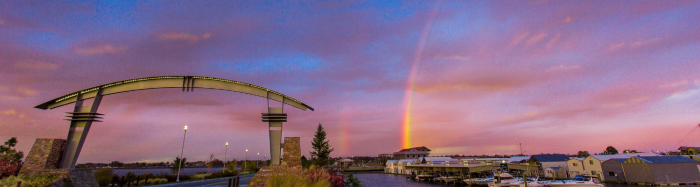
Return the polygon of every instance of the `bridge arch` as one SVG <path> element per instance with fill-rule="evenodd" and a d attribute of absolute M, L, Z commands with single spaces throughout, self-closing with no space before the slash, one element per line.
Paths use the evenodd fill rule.
<path fill-rule="evenodd" d="M 69 131 L 66 144 L 64 148 L 60 167 L 64 169 L 70 169 L 74 168 L 92 122 L 100 122 L 102 114 L 96 112 L 104 95 L 108 95 L 126 92 L 151 89 L 172 88 L 181 88 L 183 92 L 193 92 L 195 88 L 204 89 L 215 89 L 243 93 L 278 101 L 282 103 L 305 111 L 308 109 L 313 111 L 314 109 L 308 105 L 300 101 L 283 94 L 267 88 L 248 83 L 220 78 L 200 76 L 157 76 L 155 77 L 145 77 L 114 82 L 76 91 L 56 98 L 35 106 L 35 108 L 44 110 L 56 108 L 70 104 L 75 103 L 74 112 L 67 112 L 69 115 L 67 120 L 71 121 L 71 125 Z M 281 144 L 282 122 L 286 122 L 287 116 L 282 107 L 269 107 L 267 113 L 262 113 L 262 121 L 269 123 L 270 143 L 270 157 L 273 165 L 279 164 Z M 83 101 L 89 99 L 94 99 L 92 105 L 88 106 L 83 106 Z"/>

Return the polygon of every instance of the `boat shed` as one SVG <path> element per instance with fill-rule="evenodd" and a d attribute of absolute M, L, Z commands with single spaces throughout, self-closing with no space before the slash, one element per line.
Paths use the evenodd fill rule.
<path fill-rule="evenodd" d="M 425 172 L 430 173 L 454 173 L 462 175 L 467 175 L 474 174 L 483 173 L 487 174 L 493 172 L 494 169 L 493 165 L 481 164 L 418 164 L 412 165 L 406 167 L 413 171 L 417 171 L 417 173 L 421 173 Z"/>
<path fill-rule="evenodd" d="M 684 183 L 698 181 L 700 180 L 700 162 L 683 156 L 654 156 L 646 157 L 633 157 L 628 159 L 621 164 L 625 172 L 624 174 L 627 181 L 634 183 L 661 184 L 667 184 Z"/>
<path fill-rule="evenodd" d="M 622 164 L 623 162 L 627 160 L 627 158 L 614 158 L 603 162 L 601 165 L 603 171 L 601 175 L 604 175 L 605 182 L 626 182 L 624 170 Z"/>

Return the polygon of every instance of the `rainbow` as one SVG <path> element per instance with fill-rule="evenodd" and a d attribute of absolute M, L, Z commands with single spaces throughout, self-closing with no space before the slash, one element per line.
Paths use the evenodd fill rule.
<path fill-rule="evenodd" d="M 414 89 L 415 77 L 418 67 L 418 62 L 420 61 L 422 54 L 427 35 L 431 27 L 434 18 L 437 12 L 440 2 L 438 2 L 434 8 L 432 13 L 426 25 L 423 29 L 418 45 L 415 55 L 412 61 L 412 65 L 407 82 L 406 92 L 404 104 L 404 114 L 402 126 L 402 148 L 410 148 L 411 146 L 410 136 L 411 132 L 411 121 L 412 99 L 412 94 Z"/>

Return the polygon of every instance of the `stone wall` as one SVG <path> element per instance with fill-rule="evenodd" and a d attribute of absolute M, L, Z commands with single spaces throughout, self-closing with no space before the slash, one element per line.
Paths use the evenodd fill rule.
<path fill-rule="evenodd" d="M 25 162 L 20 170 L 20 175 L 28 176 L 39 175 L 57 175 L 61 177 L 48 186 L 55 187 L 62 187 L 66 186 L 79 187 L 97 187 L 99 186 L 95 178 L 93 170 L 58 169 L 65 144 L 66 144 L 66 140 L 60 139 L 36 139 L 36 140 L 25 160 Z"/>
<path fill-rule="evenodd" d="M 300 137 L 285 137 L 284 140 L 284 144 L 283 161 L 282 159 L 283 164 L 281 165 L 284 165 L 292 167 L 301 167 L 301 158 L 300 141 Z"/>
<path fill-rule="evenodd" d="M 62 139 L 36 139 L 36 140 L 25 160 L 25 162 L 22 167 L 20 171 L 20 175 L 33 175 L 37 172 L 41 170 L 51 169 L 55 169 L 59 168 L 59 166 L 63 150 L 64 145 L 66 144 L 66 140 Z"/>

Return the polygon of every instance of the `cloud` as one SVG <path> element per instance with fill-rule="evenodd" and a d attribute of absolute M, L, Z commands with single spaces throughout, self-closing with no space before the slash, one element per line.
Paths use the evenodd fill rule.
<path fill-rule="evenodd" d="M 514 46 L 520 43 L 523 39 L 529 35 L 529 33 L 530 32 L 527 31 L 523 32 L 517 35 L 515 39 L 511 42 L 511 46 Z"/>
<path fill-rule="evenodd" d="M 557 35 L 548 41 L 546 45 L 546 48 L 548 48 L 554 45 L 559 39 L 561 35 L 561 33 L 557 33 Z"/>
<path fill-rule="evenodd" d="M 14 67 L 22 69 L 37 70 L 54 70 L 60 67 L 56 64 L 38 60 L 21 60 L 14 64 Z"/>
<path fill-rule="evenodd" d="M 456 55 L 448 56 L 438 55 L 433 58 L 435 58 L 439 59 L 456 60 L 469 60 L 472 58 L 468 56 L 462 56 Z"/>
<path fill-rule="evenodd" d="M 642 41 L 638 41 L 630 44 L 629 46 L 632 47 L 638 47 L 652 44 L 660 41 L 662 39 L 660 38 L 655 38 L 651 39 Z"/>
<path fill-rule="evenodd" d="M 1 113 L 5 115 L 15 115 L 18 113 L 13 109 L 8 109 L 10 110 L 6 110 L 0 111 L 0 113 Z"/>
<path fill-rule="evenodd" d="M 442 84 L 438 86 L 424 88 L 416 86 L 414 90 L 418 92 L 436 92 L 440 91 L 457 90 L 465 90 L 463 89 L 470 90 L 497 90 L 506 89 L 510 87 L 503 85 L 473 85 L 466 83 L 462 83 L 464 84 L 448 85 L 444 85 Z"/>
<path fill-rule="evenodd" d="M 687 80 L 679 80 L 681 81 L 677 81 L 672 83 L 664 84 L 658 87 L 661 88 L 673 88 L 683 86 L 688 84 L 690 82 Z"/>
<path fill-rule="evenodd" d="M 530 45 L 536 43 L 542 39 L 546 36 L 547 36 L 547 33 L 540 33 L 540 34 L 530 37 L 530 39 L 528 39 L 527 44 Z"/>
<path fill-rule="evenodd" d="M 172 33 L 167 33 L 161 34 L 160 33 L 159 38 L 163 40 L 179 40 L 193 42 L 198 42 L 204 39 L 207 39 L 211 37 L 211 34 L 209 33 L 204 34 L 200 35 L 191 34 L 187 33 L 182 33 L 174 32 Z"/>
<path fill-rule="evenodd" d="M 548 72 L 563 71 L 575 70 L 580 68 L 580 65 L 558 65 L 560 66 L 556 66 L 548 68 L 544 71 Z"/>
<path fill-rule="evenodd" d="M 570 16 L 568 16 L 568 17 L 564 19 L 564 23 L 570 23 L 571 22 L 573 18 Z"/>
<path fill-rule="evenodd" d="M 37 92 L 36 90 L 30 88 L 22 87 L 18 87 L 18 88 L 14 90 L 24 96 L 36 96 Z"/>
<path fill-rule="evenodd" d="M 108 44 L 104 44 L 104 45 L 95 46 L 79 48 L 75 50 L 76 53 L 86 55 L 90 55 L 111 54 L 116 53 L 123 50 L 123 47 L 116 47 Z"/>

